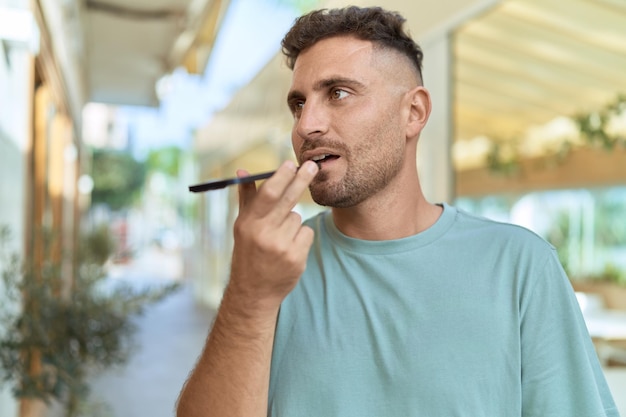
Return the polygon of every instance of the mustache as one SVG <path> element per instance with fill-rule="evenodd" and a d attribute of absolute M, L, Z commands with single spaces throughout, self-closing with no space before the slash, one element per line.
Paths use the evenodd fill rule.
<path fill-rule="evenodd" d="M 343 142 L 330 139 L 317 139 L 313 140 L 305 140 L 302 145 L 299 151 L 300 156 L 306 152 L 313 151 L 319 148 L 323 148 L 332 151 L 336 150 L 342 153 L 347 153 L 348 149 Z"/>

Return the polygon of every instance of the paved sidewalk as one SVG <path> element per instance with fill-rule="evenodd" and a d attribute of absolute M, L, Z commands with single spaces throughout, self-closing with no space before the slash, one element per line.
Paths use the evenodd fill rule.
<path fill-rule="evenodd" d="M 137 347 L 126 366 L 108 370 L 96 376 L 91 382 L 91 390 L 90 401 L 98 406 L 98 415 L 109 417 L 173 417 L 175 403 L 182 386 L 200 353 L 214 316 L 214 311 L 199 306 L 194 302 L 190 285 L 183 282 L 183 288 L 159 303 L 148 308 L 142 316 L 137 319 L 138 331 L 133 339 Z M 176 254 L 162 252 L 154 247 L 145 252 L 133 263 L 124 267 L 115 267 L 111 279 L 120 279 L 141 285 L 146 284 L 161 284 L 168 280 L 180 279 L 179 258 Z"/>

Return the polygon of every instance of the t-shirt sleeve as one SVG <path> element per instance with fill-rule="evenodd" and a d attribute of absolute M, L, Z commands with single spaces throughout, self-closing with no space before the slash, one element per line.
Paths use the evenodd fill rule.
<path fill-rule="evenodd" d="M 537 268 L 531 268 L 526 287 L 520 294 L 520 327 L 522 366 L 521 374 L 522 382 L 522 417 L 620 417 L 605 379 L 572 287 L 553 249 L 544 262 L 539 262 Z"/>

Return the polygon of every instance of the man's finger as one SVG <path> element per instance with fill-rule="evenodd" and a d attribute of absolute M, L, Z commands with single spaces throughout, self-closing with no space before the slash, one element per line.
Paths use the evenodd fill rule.
<path fill-rule="evenodd" d="M 257 191 L 255 182 L 250 183 L 242 183 L 238 185 L 239 207 L 240 211 L 253 199 Z M 249 176 L 249 173 L 245 170 L 239 169 L 236 173 L 238 178 Z"/>
<path fill-rule="evenodd" d="M 293 180 L 297 170 L 296 164 L 292 161 L 285 161 L 277 170 L 275 174 L 264 182 L 260 188 L 258 198 L 253 211 L 259 216 L 264 216 L 271 212 L 275 212 L 281 199 L 282 200 L 285 190 Z M 281 215 L 283 216 L 290 212 L 292 207 L 290 207 Z"/>
<path fill-rule="evenodd" d="M 282 222 L 289 214 L 300 200 L 302 196 L 317 173 L 318 169 L 317 165 L 310 161 L 306 161 L 300 168 L 294 177 L 291 177 L 289 182 L 283 190 L 279 200 L 275 202 L 276 209 L 273 212 L 277 221 Z"/>
<path fill-rule="evenodd" d="M 298 202 L 312 181 L 319 171 L 318 165 L 311 161 L 307 161 L 302 164 L 295 177 L 290 183 L 283 194 L 280 203 L 290 210 L 292 210 Z"/>

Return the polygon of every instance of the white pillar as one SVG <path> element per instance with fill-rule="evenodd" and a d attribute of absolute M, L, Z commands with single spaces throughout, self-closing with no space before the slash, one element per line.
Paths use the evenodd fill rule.
<path fill-rule="evenodd" d="M 442 35 L 422 45 L 424 56 L 423 74 L 425 86 L 430 93 L 433 106 L 430 118 L 426 127 L 422 133 L 418 147 L 417 158 L 418 169 L 423 191 L 427 199 L 432 203 L 446 202 L 451 203 L 454 198 L 454 170 L 451 157 L 451 149 L 453 138 L 453 62 L 451 37 L 447 34 Z"/>

